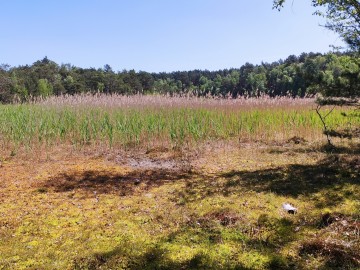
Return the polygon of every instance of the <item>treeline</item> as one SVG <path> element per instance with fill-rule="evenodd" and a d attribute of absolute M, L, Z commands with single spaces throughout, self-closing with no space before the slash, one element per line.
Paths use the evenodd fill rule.
<path fill-rule="evenodd" d="M 30 65 L 11 67 L 5 64 L 0 65 L 0 102 L 5 103 L 15 100 L 25 101 L 32 97 L 53 95 L 74 94 L 88 92 L 118 93 L 127 95 L 138 94 L 191 94 L 197 96 L 225 96 L 230 97 L 245 96 L 258 96 L 262 95 L 304 97 L 320 93 L 326 96 L 359 96 L 360 90 L 360 60 L 356 54 L 348 53 L 303 53 L 299 56 L 291 55 L 285 60 L 281 60 L 271 63 L 264 63 L 257 65 L 247 63 L 240 67 L 215 71 L 200 70 L 153 73 L 142 71 L 137 72 L 133 70 L 116 72 L 107 64 L 102 69 L 76 67 L 69 64 L 57 64 L 46 57 Z"/>

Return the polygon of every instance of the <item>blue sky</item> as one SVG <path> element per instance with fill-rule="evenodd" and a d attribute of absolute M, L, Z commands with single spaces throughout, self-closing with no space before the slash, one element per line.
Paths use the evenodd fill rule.
<path fill-rule="evenodd" d="M 84 68 L 93 67 L 98 68 L 108 64 L 116 71 L 131 69 L 155 72 L 200 69 L 214 70 L 241 66 L 247 62 L 255 64 L 283 59 L 292 54 L 298 55 L 302 52 L 326 52 L 330 50 L 329 45 L 343 45 L 338 36 L 318 25 L 324 23 L 322 18 L 312 15 L 314 9 L 308 0 L 290 0 L 281 12 L 272 9 L 272 0 L 8 0 L 0 1 L 1 18 L 0 63 L 7 63 L 13 66 L 31 64 L 45 56 L 58 63 L 67 63 Z"/>

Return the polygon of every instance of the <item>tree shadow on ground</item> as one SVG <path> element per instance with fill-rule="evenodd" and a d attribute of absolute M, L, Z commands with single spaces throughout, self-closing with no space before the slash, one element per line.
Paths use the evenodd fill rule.
<path fill-rule="evenodd" d="M 184 198 L 185 203 L 189 201 L 198 201 L 214 195 L 227 195 L 243 190 L 251 190 L 257 192 L 270 192 L 295 198 L 302 195 L 307 196 L 326 191 L 323 201 L 315 202 L 317 207 L 336 205 L 347 199 L 357 200 L 360 192 L 343 189 L 347 185 L 359 185 L 360 173 L 360 159 L 356 156 L 330 155 L 313 165 L 303 165 L 293 164 L 275 168 L 252 171 L 233 171 L 210 176 L 193 173 L 169 170 L 142 170 L 121 174 L 109 174 L 109 172 L 87 171 L 77 175 L 67 174 L 62 174 L 45 183 L 45 187 L 50 188 L 57 192 L 62 192 L 73 190 L 96 191 L 100 193 L 122 192 L 126 195 L 132 193 L 137 185 L 141 185 L 146 189 L 174 181 L 184 181 L 185 187 L 172 195 L 178 200 Z M 265 214 L 259 217 L 257 224 L 241 225 L 236 224 L 246 224 L 240 217 L 234 214 L 221 212 L 203 216 L 192 217 L 187 223 L 181 224 L 181 228 L 155 243 L 147 244 L 129 243 L 125 241 L 109 252 L 94 254 L 88 257 L 79 258 L 74 261 L 74 269 L 112 269 L 116 268 L 133 269 L 248 269 L 241 262 L 237 263 L 233 261 L 231 265 L 219 265 L 215 257 L 200 251 L 185 261 L 178 261 L 169 255 L 169 246 L 174 242 L 183 246 L 200 245 L 206 244 L 209 249 L 215 250 L 219 244 L 234 241 L 245 242 L 247 248 L 261 254 L 267 255 L 270 259 L 265 269 L 301 269 L 307 266 L 305 261 L 307 254 L 319 252 L 322 257 L 322 246 L 309 246 L 309 249 L 299 253 L 300 261 L 293 261 L 280 255 L 277 251 L 280 247 L 298 240 L 295 231 L 297 224 L 286 218 L 276 219 L 270 219 Z M 329 253 L 323 258 L 328 269 L 337 269 L 332 260 L 337 260 L 341 254 Z M 223 226 L 227 231 L 231 230 L 234 225 L 232 236 L 223 237 Z M 261 235 L 264 229 L 271 235 L 263 239 Z M 198 243 L 190 242 L 197 238 L 201 238 Z"/>
<path fill-rule="evenodd" d="M 313 165 L 303 165 L 293 164 L 281 167 L 252 171 L 232 171 L 218 175 L 227 179 L 223 192 L 229 192 L 233 189 L 239 186 L 258 192 L 272 192 L 280 195 L 296 197 L 303 195 L 307 196 L 323 190 L 328 190 L 328 203 L 336 204 L 347 197 L 351 197 L 351 192 L 344 194 L 339 193 L 342 188 L 347 184 L 359 184 L 360 174 L 359 175 L 360 162 L 360 158 L 350 158 L 340 157 L 336 155 L 331 155 Z"/>
<path fill-rule="evenodd" d="M 265 213 L 254 226 L 255 230 L 247 231 L 240 220 L 236 223 L 219 224 L 214 216 L 202 217 L 194 217 L 192 221 L 185 223 L 177 230 L 155 242 L 149 243 L 144 242 L 135 243 L 125 239 L 119 245 L 109 252 L 96 253 L 86 257 L 76 258 L 73 262 L 73 269 L 161 269 L 165 270 L 180 269 L 255 269 L 260 269 L 259 265 L 253 267 L 247 267 L 242 259 L 238 256 L 244 252 L 256 257 L 252 257 L 253 263 L 262 256 L 268 257 L 261 265 L 261 269 L 308 269 L 307 260 L 311 256 L 322 256 L 323 265 L 319 269 L 357 269 L 359 255 L 357 251 L 346 253 L 342 246 L 331 247 L 326 242 L 312 241 L 304 243 L 299 251 L 299 257 L 286 256 L 278 252 L 282 246 L 299 240 L 299 236 L 293 231 L 296 225 L 291 219 L 283 218 L 269 218 Z M 192 248 L 202 246 L 207 248 L 199 250 L 189 258 L 180 260 L 173 256 L 178 251 L 170 249 L 172 245 Z M 226 255 L 217 252 L 219 246 L 226 244 L 231 246 L 237 243 L 240 244 L 238 249 Z M 268 232 L 264 238 L 264 231 Z"/>
<path fill-rule="evenodd" d="M 272 168 L 250 171 L 230 171 L 211 176 L 181 169 L 139 169 L 129 172 L 119 173 L 103 170 L 93 170 L 66 172 L 61 173 L 41 183 L 38 189 L 42 191 L 67 192 L 76 190 L 85 193 L 109 194 L 114 193 L 124 196 L 133 194 L 138 186 L 145 190 L 174 181 L 184 181 L 186 187 L 174 193 L 174 200 L 186 202 L 195 201 L 218 194 L 225 196 L 243 190 L 250 190 L 258 192 L 272 192 L 279 195 L 295 197 L 302 195 L 308 196 L 326 190 L 327 194 L 326 201 L 319 202 L 319 208 L 323 205 L 335 205 L 347 198 L 351 198 L 357 196 L 351 191 L 342 192 L 343 187 L 348 184 L 360 184 L 360 158 L 355 154 L 360 148 L 353 149 L 339 148 L 337 154 L 328 154 L 327 157 L 312 165 L 293 164 Z"/>
<path fill-rule="evenodd" d="M 233 239 L 222 239 L 221 228 L 209 220 L 206 222 L 202 221 L 200 227 L 194 223 L 188 224 L 183 224 L 182 228 L 172 233 L 155 243 L 141 244 L 136 244 L 125 241 L 120 245 L 108 252 L 96 253 L 87 257 L 78 258 L 73 261 L 73 269 L 151 269 L 166 270 L 189 269 L 220 269 L 249 270 L 254 268 L 246 267 L 242 261 L 237 256 L 245 251 L 240 249 L 225 257 L 216 251 L 219 245 L 223 245 L 226 242 L 235 242 L 244 243 L 243 233 L 237 227 L 233 227 L 233 233 L 241 236 Z M 245 238 L 246 251 L 252 251 L 268 257 L 268 261 L 263 264 L 263 269 L 289 269 L 297 264 L 290 260 L 279 254 L 272 244 L 268 244 L 262 240 L 249 238 Z M 189 248 L 202 245 L 206 245 L 207 249 L 199 250 L 194 254 L 186 259 L 178 259 L 174 258 L 174 251 L 169 248 L 173 243 Z M 274 237 L 280 239 L 286 231 L 292 228 L 292 224 L 279 220 L 275 222 L 281 224 L 278 230 L 274 231 Z M 282 243 L 292 242 L 294 238 L 287 236 L 286 240 L 282 239 Z M 198 238 L 202 237 L 201 242 L 197 243 L 193 240 Z M 183 239 L 194 239 L 187 242 Z M 227 226 L 219 226 L 223 228 Z"/>
<path fill-rule="evenodd" d="M 116 193 L 122 196 L 130 195 L 134 193 L 136 187 L 140 186 L 142 189 L 147 190 L 152 187 L 159 186 L 172 181 L 188 179 L 193 175 L 188 172 L 163 169 L 157 169 L 155 170 L 137 170 L 125 173 L 115 173 L 104 170 L 88 170 L 81 172 L 69 172 L 61 173 L 54 177 L 41 183 L 39 190 L 59 192 L 79 191 L 83 193 L 110 194 Z"/>
<path fill-rule="evenodd" d="M 344 146 L 334 146 L 327 144 L 322 145 L 313 147 L 314 146 L 302 145 L 300 146 L 302 147 L 292 147 L 294 146 L 288 147 L 277 147 L 271 148 L 271 149 L 267 151 L 271 154 L 297 153 L 315 153 L 336 154 L 337 154 L 360 155 L 360 144 L 358 143 L 350 143 L 348 147 Z"/>
<path fill-rule="evenodd" d="M 327 155 L 327 157 L 312 165 L 292 164 L 283 166 L 252 171 L 232 171 L 218 174 L 214 176 L 198 175 L 195 177 L 187 179 L 185 188 L 179 191 L 176 195 L 179 199 L 185 202 L 195 201 L 216 195 L 228 196 L 235 193 L 240 193 L 244 191 L 269 192 L 284 196 L 289 196 L 295 198 L 302 196 L 308 197 L 316 194 L 320 192 L 325 193 L 319 199 L 314 201 L 317 207 L 334 206 L 342 202 L 346 199 L 352 199 L 356 200 L 360 194 L 359 190 L 348 188 L 350 185 L 360 185 L 360 158 L 356 156 Z"/>
<path fill-rule="evenodd" d="M 279 249 L 283 246 L 298 240 L 298 235 L 293 231 L 296 225 L 292 220 L 285 218 L 271 218 L 263 213 L 256 224 L 244 224 L 242 219 L 235 219 L 235 222 L 223 222 L 222 215 L 192 216 L 190 220 L 182 224 L 177 230 L 172 232 L 155 242 L 149 243 L 134 243 L 125 239 L 115 248 L 108 252 L 96 253 L 87 257 L 74 259 L 74 269 L 185 269 L 241 269 L 245 270 L 254 269 L 260 269 L 259 265 L 252 267 L 245 266 L 253 263 L 256 265 L 256 261 L 266 258 L 261 265 L 261 269 L 302 269 L 301 262 L 279 253 Z M 172 250 L 173 246 L 182 246 L 186 250 L 182 255 L 187 257 L 185 260 L 175 256 L 180 251 Z M 238 249 L 233 249 L 231 253 L 222 253 L 218 248 L 225 245 L 232 246 L 236 245 Z M 195 249 L 203 247 L 188 258 L 187 253 L 189 249 Z M 248 252 L 250 261 L 244 262 L 241 255 Z"/>
<path fill-rule="evenodd" d="M 168 257 L 169 251 L 161 246 L 160 244 L 157 244 L 149 248 L 143 247 L 146 250 L 139 255 L 129 254 L 129 253 L 124 246 L 120 246 L 109 252 L 95 254 L 89 257 L 75 259 L 73 263 L 73 269 L 86 269 L 90 270 L 103 269 L 123 269 L 136 270 L 140 269 L 157 270 L 169 270 L 194 269 L 192 270 L 201 269 L 205 270 L 208 269 L 222 269 L 245 270 L 250 270 L 240 263 L 230 268 L 225 266 L 220 267 L 206 254 L 202 252 L 197 253 L 190 259 L 183 261 L 176 261 Z"/>

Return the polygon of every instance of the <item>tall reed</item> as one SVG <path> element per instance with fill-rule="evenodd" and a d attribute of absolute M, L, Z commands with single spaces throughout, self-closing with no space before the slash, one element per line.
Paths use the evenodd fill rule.
<path fill-rule="evenodd" d="M 249 141 L 260 140 L 266 141 L 287 139 L 293 136 L 300 136 L 310 140 L 316 140 L 322 138 L 322 125 L 314 110 L 314 100 L 285 98 L 273 99 L 268 98 L 224 100 L 181 97 L 137 96 L 128 97 L 124 96 L 86 96 L 54 97 L 33 104 L 0 105 L 0 139 L 3 147 L 14 146 L 23 146 L 31 148 L 44 144 L 48 146 L 64 143 L 70 143 L 74 145 L 100 145 L 109 147 L 140 146 L 156 143 L 179 145 L 186 143 L 195 143 L 208 140 L 245 140 Z M 329 127 L 343 127 L 348 123 L 346 118 L 342 116 L 340 110 L 335 110 L 327 119 Z M 359 126 L 359 119 L 355 118 L 351 124 Z"/>

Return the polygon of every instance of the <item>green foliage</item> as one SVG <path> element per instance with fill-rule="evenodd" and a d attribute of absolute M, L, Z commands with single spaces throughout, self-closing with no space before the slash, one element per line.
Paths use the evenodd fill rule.
<path fill-rule="evenodd" d="M 38 82 L 38 92 L 40 96 L 45 97 L 51 96 L 53 93 L 53 86 L 49 83 L 47 79 L 39 79 Z"/>
<path fill-rule="evenodd" d="M 13 82 L 11 79 L 10 74 L 6 71 L 8 70 L 8 66 L 6 65 L 1 65 L 0 68 L 0 103 L 3 103 L 10 102 L 11 96 L 12 98 L 11 91 L 12 93 Z"/>
<path fill-rule="evenodd" d="M 257 65 L 247 63 L 238 69 L 227 69 L 215 71 L 199 70 L 165 73 L 158 73 L 136 72 L 132 70 L 115 73 L 108 65 L 102 69 L 84 69 L 65 64 L 60 66 L 46 58 L 31 65 L 0 69 L 0 102 L 10 102 L 14 100 L 25 101 L 30 97 L 68 94 L 72 95 L 85 92 L 111 94 L 115 93 L 128 95 L 141 94 L 158 94 L 203 96 L 230 97 L 246 96 L 253 97 L 264 95 L 302 97 L 314 95 L 320 93 L 326 96 L 340 96 L 353 97 L 359 95 L 360 83 L 360 61 L 358 57 L 349 53 L 332 53 L 324 54 L 304 53 L 299 56 L 291 55 L 285 60 Z"/>
<path fill-rule="evenodd" d="M 252 93 L 253 93 L 258 96 L 260 96 L 262 93 L 266 93 L 266 81 L 267 83 L 266 76 L 266 71 L 264 67 L 263 66 L 259 66 L 254 69 L 254 71 L 249 74 L 246 80 L 247 85 L 250 87 Z"/>
<path fill-rule="evenodd" d="M 335 57 L 333 55 L 329 55 L 326 57 L 320 57 L 314 60 L 318 62 L 308 63 L 311 65 L 307 65 L 307 69 L 309 69 L 309 75 L 313 81 L 318 82 L 312 86 L 316 87 L 320 90 L 317 91 L 325 96 L 346 97 L 356 97 L 360 96 L 360 62 L 358 58 L 354 58 L 349 56 L 345 56 Z M 317 68 L 320 66 L 326 67 L 322 69 Z"/>

